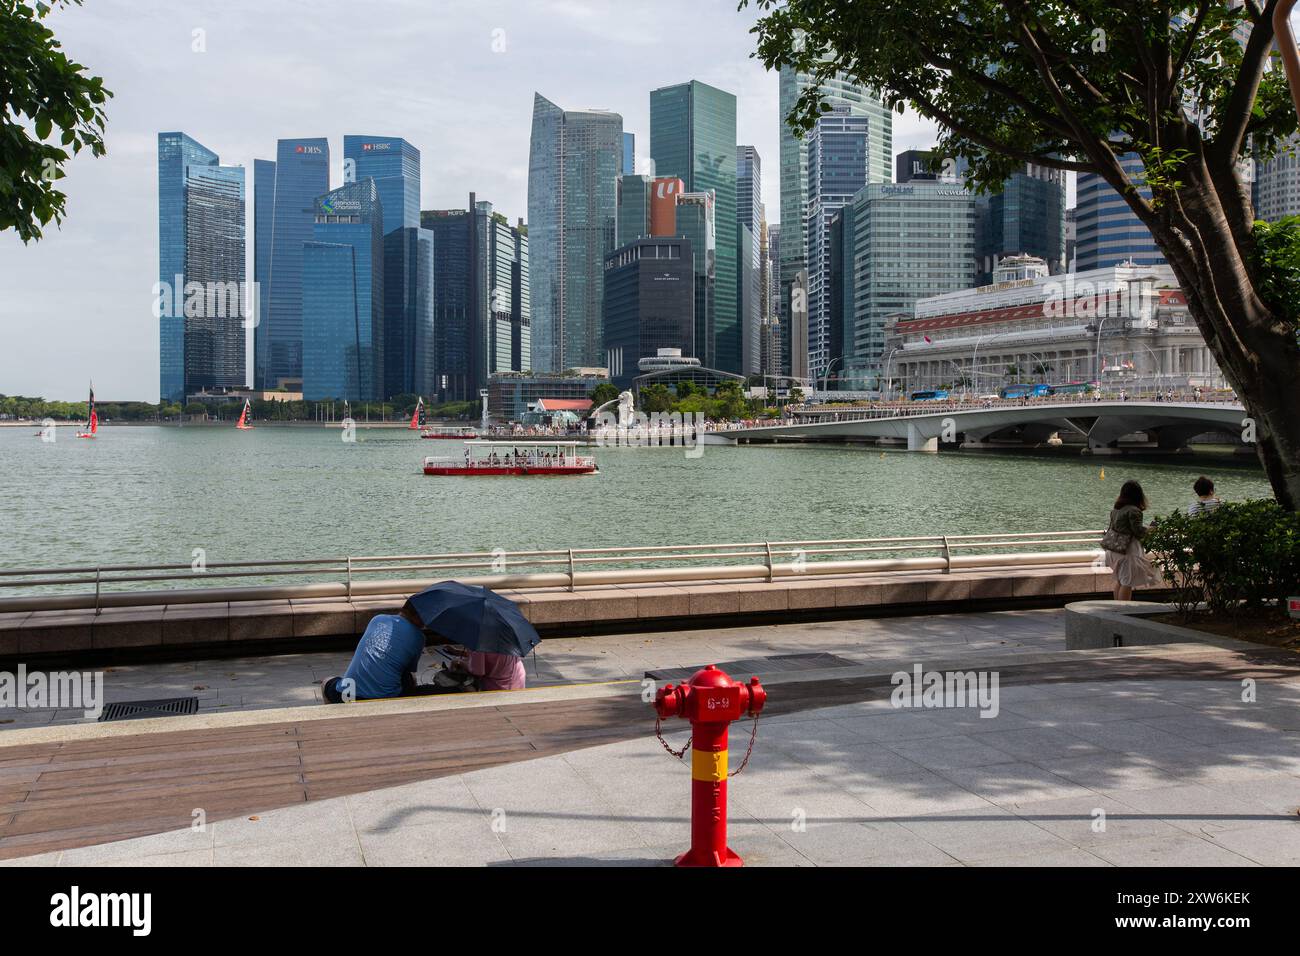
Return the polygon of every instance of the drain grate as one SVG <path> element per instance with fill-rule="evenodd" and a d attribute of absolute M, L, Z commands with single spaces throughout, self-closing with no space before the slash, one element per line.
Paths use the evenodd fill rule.
<path fill-rule="evenodd" d="M 182 697 L 166 699 L 122 702 L 106 704 L 99 721 L 111 721 L 195 714 L 198 709 L 198 697 Z"/>
<path fill-rule="evenodd" d="M 781 655 L 720 662 L 715 665 L 738 681 L 747 680 L 750 675 L 762 676 L 828 668 L 856 666 L 855 662 L 829 653 L 816 653 Z M 647 670 L 644 677 L 658 681 L 674 681 L 689 680 L 703 665 L 691 667 Z"/>

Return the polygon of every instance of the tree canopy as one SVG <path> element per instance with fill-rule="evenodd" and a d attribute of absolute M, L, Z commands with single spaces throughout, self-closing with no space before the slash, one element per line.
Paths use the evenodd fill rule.
<path fill-rule="evenodd" d="M 45 20 L 57 6 L 82 0 L 53 0 L 31 3 L 20 0 L 0 0 L 0 231 L 14 229 L 25 243 L 38 238 L 49 221 L 62 222 L 67 197 L 57 186 L 71 157 L 87 147 L 96 157 L 104 154 L 105 103 L 112 95 L 100 77 L 88 74 L 85 67 L 67 57 Z"/>
<path fill-rule="evenodd" d="M 808 130 L 829 107 L 821 93 L 828 80 L 842 75 L 877 91 L 888 107 L 901 111 L 906 103 L 941 127 L 938 152 L 945 165 L 964 160 L 967 184 L 980 191 L 996 191 L 1026 164 L 1097 175 L 1114 188 L 1149 230 L 1188 297 L 1188 308 L 1216 361 L 1259 427 L 1256 448 L 1280 504 L 1294 511 L 1300 504 L 1300 347 L 1297 341 L 1297 264 L 1300 260 L 1300 218 L 1256 227 L 1245 158 L 1273 156 L 1297 130 L 1297 117 L 1276 52 L 1273 19 L 1279 0 L 917 0 L 751 0 L 764 13 L 756 25 L 757 57 L 769 68 L 794 69 L 807 80 L 787 122 L 798 131 Z M 1123 161 L 1138 157 L 1141 172 L 1131 177 Z"/>

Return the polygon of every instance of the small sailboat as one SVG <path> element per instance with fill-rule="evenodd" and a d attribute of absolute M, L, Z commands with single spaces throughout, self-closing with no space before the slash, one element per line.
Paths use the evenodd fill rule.
<path fill-rule="evenodd" d="M 92 383 L 89 390 L 88 409 L 88 419 L 84 428 L 76 433 L 76 438 L 97 438 L 98 422 Z"/>
<path fill-rule="evenodd" d="M 235 427 L 240 430 L 251 430 L 254 426 L 248 423 L 251 412 L 251 405 L 250 400 L 246 399 L 245 404 L 241 412 L 241 414 Z"/>
<path fill-rule="evenodd" d="M 417 405 L 411 418 L 408 428 L 413 430 L 422 428 L 424 425 L 424 406 L 422 396 L 417 399 Z"/>

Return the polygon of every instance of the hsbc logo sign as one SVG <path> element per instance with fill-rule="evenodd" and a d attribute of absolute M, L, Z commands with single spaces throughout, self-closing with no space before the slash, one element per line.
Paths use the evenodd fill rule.
<path fill-rule="evenodd" d="M 386 151 L 392 148 L 392 143 L 382 142 L 384 143 L 370 143 L 362 144 L 363 151 Z"/>
<path fill-rule="evenodd" d="M 322 154 L 322 147 L 318 146 L 297 145 L 295 148 L 295 153 L 302 154 L 313 154 L 317 155 Z"/>

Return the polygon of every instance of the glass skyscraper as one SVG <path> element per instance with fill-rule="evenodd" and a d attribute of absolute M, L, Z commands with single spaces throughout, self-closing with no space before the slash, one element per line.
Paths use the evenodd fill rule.
<path fill-rule="evenodd" d="M 218 155 L 182 132 L 167 132 L 158 134 L 159 262 L 160 300 L 160 401 L 181 403 L 190 392 L 206 389 L 246 386 L 244 299 L 245 184 L 243 167 L 220 166 Z"/>
<path fill-rule="evenodd" d="M 532 368 L 538 371 L 561 371 L 574 367 L 593 367 L 603 365 L 603 336 L 602 327 L 604 255 L 615 248 L 617 215 L 617 177 L 623 166 L 622 116 L 606 111 L 567 111 L 535 93 L 530 143 L 528 194 Z"/>
<path fill-rule="evenodd" d="M 887 357 L 883 354 L 887 318 L 910 311 L 918 298 L 967 289 L 974 284 L 975 213 L 973 196 L 960 184 L 915 180 L 904 185 L 870 184 L 861 189 L 843 215 L 852 214 L 852 224 L 844 223 L 844 242 L 853 246 L 852 258 L 843 265 L 846 283 L 851 277 L 853 288 L 843 298 L 853 309 L 852 357 L 858 367 L 880 370 Z M 845 353 L 849 354 L 850 343 L 845 341 Z"/>
<path fill-rule="evenodd" d="M 383 238 L 384 274 L 384 368 L 383 394 L 385 398 L 407 394 L 430 396 L 436 394 L 433 278 L 434 272 L 434 236 L 428 229 L 399 227 L 388 232 Z"/>
<path fill-rule="evenodd" d="M 631 175 L 635 173 L 635 133 L 625 131 L 622 138 L 623 146 L 623 156 L 621 173 L 624 175 Z"/>
<path fill-rule="evenodd" d="M 467 401 L 476 395 L 472 381 L 472 370 L 478 366 L 486 345 L 486 332 L 481 314 L 481 297 L 485 294 L 486 282 L 476 239 L 478 223 L 472 211 L 476 205 L 474 195 L 470 194 L 470 209 L 426 210 L 421 213 L 422 226 L 433 235 L 434 261 L 433 297 L 434 302 L 435 356 L 434 393 L 440 401 Z"/>
<path fill-rule="evenodd" d="M 1286 142 L 1272 158 L 1257 163 L 1256 192 L 1256 216 L 1260 219 L 1272 222 L 1288 216 L 1300 215 L 1300 134 Z"/>
<path fill-rule="evenodd" d="M 764 317 L 764 297 L 765 257 L 763 247 L 765 232 L 765 210 L 762 198 L 762 174 L 761 159 L 755 147 L 748 145 L 738 145 L 736 149 L 737 179 L 737 241 L 738 257 L 737 280 L 737 301 L 742 330 L 742 373 L 747 375 L 758 374 L 761 370 L 761 328 Z"/>
<path fill-rule="evenodd" d="M 487 375 L 500 372 L 529 370 L 531 358 L 531 317 L 526 290 L 528 275 L 528 235 L 522 222 L 512 227 L 503 214 L 491 212 L 487 221 L 488 319 Z M 478 387 L 487 387 L 486 379 Z"/>
<path fill-rule="evenodd" d="M 847 342 L 841 342 L 840 325 L 833 313 L 831 292 L 832 258 L 830 225 L 834 214 L 852 201 L 854 196 L 869 182 L 870 122 L 867 116 L 851 114 L 846 106 L 840 105 L 821 117 L 808 135 L 808 199 L 804 214 L 804 232 L 807 244 L 808 300 L 808 366 L 810 377 L 819 378 L 835 358 L 843 357 Z"/>
<path fill-rule="evenodd" d="M 713 316 L 706 349 L 712 359 L 697 355 L 707 366 L 734 373 L 744 373 L 744 335 L 737 302 L 736 123 L 735 95 L 694 80 L 650 92 L 650 150 L 657 177 L 675 177 L 684 181 L 687 193 L 713 193 L 716 250 Z M 697 338 L 702 324 L 697 311 Z M 697 256 L 700 248 L 692 241 Z"/>
<path fill-rule="evenodd" d="M 617 178 L 617 246 L 621 247 L 641 237 L 650 235 L 651 177 L 644 175 L 635 175 L 624 173 Z"/>
<path fill-rule="evenodd" d="M 1118 193 L 1097 174 L 1079 173 L 1077 181 L 1076 230 L 1076 271 L 1082 272 L 1105 268 L 1129 261 L 1140 266 L 1165 264 L 1165 260 L 1150 232 Z M 1150 191 L 1143 184 L 1143 164 L 1137 154 L 1126 154 L 1118 158 L 1121 166 L 1132 183 L 1138 184 L 1140 194 L 1150 200 Z"/>
<path fill-rule="evenodd" d="M 255 277 L 265 297 L 266 307 L 260 316 L 256 332 L 255 353 L 261 368 L 256 368 L 255 383 L 258 388 L 275 388 L 283 382 L 301 382 L 303 377 L 303 244 L 313 239 L 317 199 L 329 191 L 329 145 L 325 138 L 278 140 L 273 187 L 264 188 L 260 181 L 255 189 L 258 200 L 269 198 L 271 212 L 265 216 L 260 208 L 255 214 L 257 229 L 269 228 L 269 237 L 255 236 Z M 270 164 L 260 160 L 257 169 L 260 175 Z"/>
<path fill-rule="evenodd" d="M 269 312 L 269 281 L 273 232 L 276 165 L 275 161 L 255 159 L 253 190 L 254 201 L 253 266 L 257 295 L 258 323 L 254 330 L 253 386 L 258 389 L 270 387 L 266 384 L 269 361 L 270 338 L 261 328 Z"/>
<path fill-rule="evenodd" d="M 621 389 L 631 388 L 641 359 L 656 356 L 661 348 L 677 349 L 687 356 L 693 351 L 694 267 L 689 242 L 680 238 L 655 237 L 634 240 L 607 256 L 605 264 L 605 346 L 610 359 L 610 380 Z"/>
<path fill-rule="evenodd" d="M 779 149 L 782 241 L 779 279 L 783 362 L 786 373 L 790 372 L 792 350 L 790 289 L 798 274 L 807 268 L 807 238 L 804 221 L 807 198 L 809 138 L 796 136 L 785 121 L 801 95 L 812 83 L 811 75 L 785 67 L 779 70 Z M 893 169 L 892 113 L 877 96 L 845 74 L 837 74 L 823 83 L 821 89 L 827 106 L 846 106 L 850 115 L 867 117 L 868 122 L 868 183 L 890 183 Z"/>
<path fill-rule="evenodd" d="M 369 177 L 331 191 L 316 199 L 312 239 L 303 243 L 302 268 L 302 343 L 303 395 L 306 400 L 376 401 L 382 398 L 384 368 L 384 248 L 382 232 L 383 213 L 375 183 Z"/>
<path fill-rule="evenodd" d="M 355 182 L 367 177 L 374 179 L 384 214 L 382 229 L 384 235 L 398 228 L 418 228 L 420 221 L 420 151 L 402 138 L 355 135 L 344 135 L 344 182 Z"/>
<path fill-rule="evenodd" d="M 690 240 L 688 249 L 692 254 L 694 271 L 693 288 L 695 305 L 694 328 L 694 355 L 706 368 L 717 368 L 715 346 L 717 339 L 715 330 L 717 289 L 721 285 L 717 278 L 716 207 L 714 193 L 710 192 L 677 194 L 675 234 Z"/>
<path fill-rule="evenodd" d="M 990 284 L 998 262 L 1002 257 L 1019 254 L 1031 255 L 1044 259 L 1053 275 L 1067 270 L 1065 244 L 1066 179 L 1064 171 L 1028 164 L 1025 169 L 1014 174 L 1006 181 L 1000 194 L 976 195 L 977 246 L 977 284 Z"/>
<path fill-rule="evenodd" d="M 489 374 L 505 371 L 527 371 L 530 367 L 532 321 L 529 284 L 529 229 L 521 222 L 514 226 L 487 201 L 480 201 L 470 192 L 468 209 L 422 211 L 422 223 L 434 236 L 434 321 L 436 333 L 436 375 L 439 398 L 446 401 L 476 401 L 479 390 L 487 387 Z"/>

